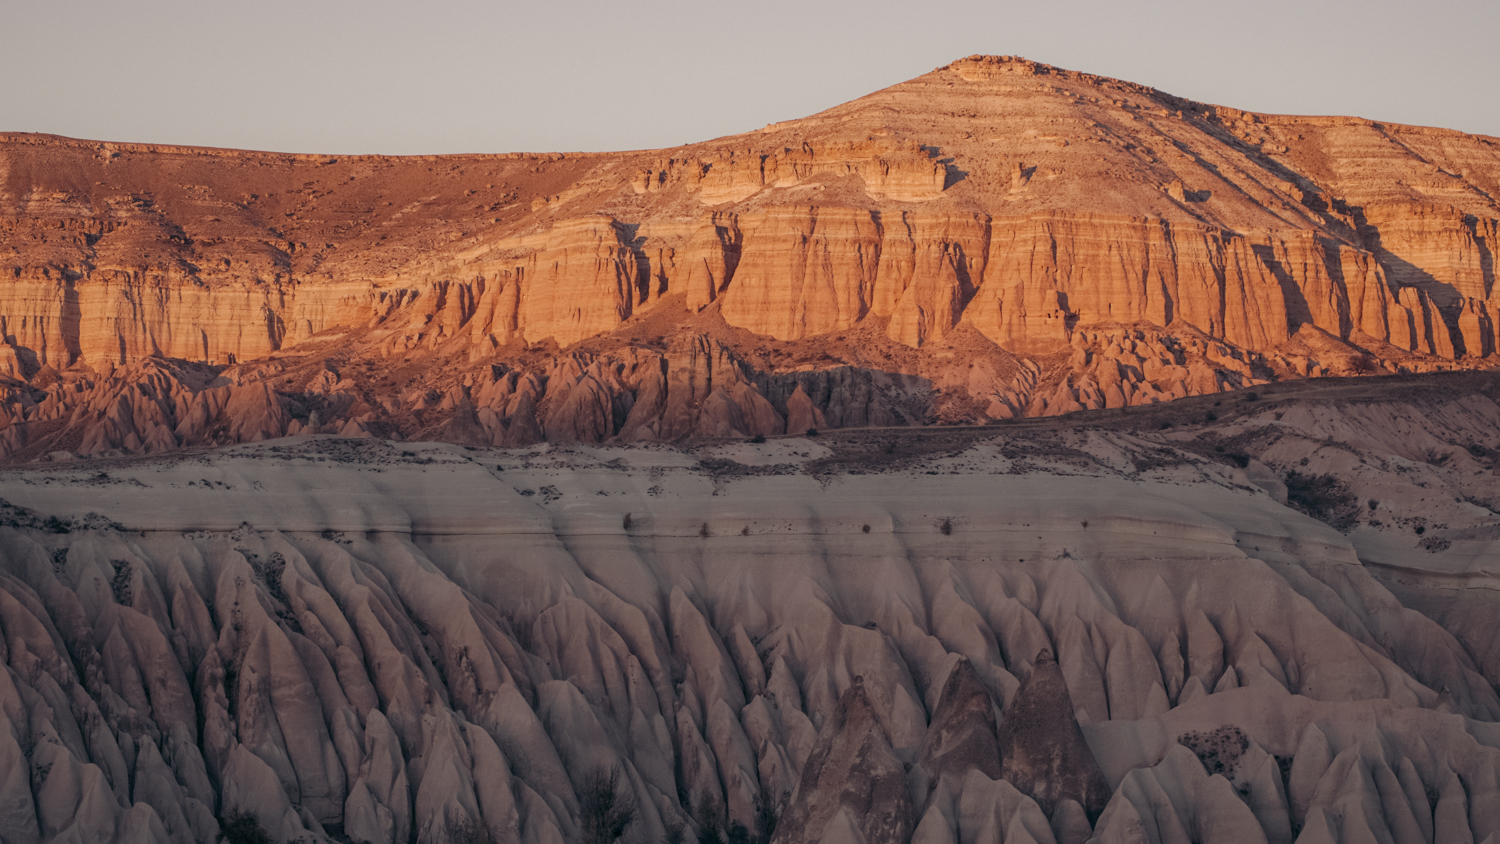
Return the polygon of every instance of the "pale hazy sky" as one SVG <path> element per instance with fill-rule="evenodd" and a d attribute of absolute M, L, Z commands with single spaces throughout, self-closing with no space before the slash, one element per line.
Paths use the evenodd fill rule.
<path fill-rule="evenodd" d="M 816 0 L 580 2 L 266 0 L 0 0 L 0 131 L 39 131 L 85 138 L 330 153 L 425 153 L 639 149 L 699 141 L 813 113 L 975 53 L 1008 54 L 1154 86 L 1188 98 L 1264 112 L 1353 114 L 1386 121 L 1435 125 L 1500 136 L 1500 0 L 1331 1 L 1103 0 L 947 0 L 826 3 Z"/>

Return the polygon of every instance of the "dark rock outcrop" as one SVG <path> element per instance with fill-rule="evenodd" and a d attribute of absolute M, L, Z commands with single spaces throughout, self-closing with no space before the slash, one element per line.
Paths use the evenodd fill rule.
<path fill-rule="evenodd" d="M 978 770 L 992 779 L 1002 779 L 1000 747 L 998 741 L 994 701 L 968 659 L 960 659 L 952 668 L 945 683 L 919 754 L 920 765 L 935 780 L 945 775 L 961 777 L 970 770 Z"/>
<path fill-rule="evenodd" d="M 1030 796 L 1050 815 L 1061 801 L 1072 800 L 1080 804 L 1091 819 L 1097 817 L 1109 800 L 1110 789 L 1080 729 L 1061 668 L 1049 650 L 1043 650 L 1037 657 L 1031 673 L 1023 682 L 999 729 L 1002 777 Z"/>
<path fill-rule="evenodd" d="M 800 781 L 772 840 L 773 844 L 808 844 L 862 841 L 866 844 L 906 844 L 915 825 L 904 766 L 893 751 L 888 736 L 873 711 L 861 677 L 856 677 L 854 683 L 844 692 L 830 722 L 826 725 L 804 767 Z"/>

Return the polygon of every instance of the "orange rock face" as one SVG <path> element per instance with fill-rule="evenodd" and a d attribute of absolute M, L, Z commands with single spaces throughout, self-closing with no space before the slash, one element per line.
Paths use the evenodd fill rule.
<path fill-rule="evenodd" d="M 802 120 L 678 149 L 622 154 L 338 158 L 91 142 L 36 135 L 0 134 L 0 375 L 8 376 L 2 415 L 23 427 L 0 439 L 14 459 L 52 450 L 142 449 L 303 431 L 441 437 L 464 399 L 475 416 L 454 428 L 501 443 L 768 434 L 818 425 L 972 421 L 1136 404 L 1293 377 L 1488 366 L 1500 345 L 1494 257 L 1500 221 L 1500 141 L 1455 132 L 1348 118 L 1260 115 L 1183 100 L 1149 88 L 1012 58 L 976 56 Z M 282 411 L 257 429 L 213 425 L 193 401 L 161 404 L 159 419 L 128 395 L 147 369 L 194 395 L 219 379 L 237 389 L 262 382 Z"/>

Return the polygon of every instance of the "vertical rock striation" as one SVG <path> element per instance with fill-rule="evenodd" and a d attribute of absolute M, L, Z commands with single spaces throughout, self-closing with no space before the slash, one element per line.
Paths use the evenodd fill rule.
<path fill-rule="evenodd" d="M 635 404 L 664 410 L 655 376 L 631 374 L 643 356 L 667 355 L 679 337 L 704 334 L 741 360 L 745 377 L 689 399 L 692 411 L 725 421 L 703 426 L 634 414 L 632 438 L 784 431 L 789 411 L 764 381 L 801 382 L 849 367 L 886 398 L 853 406 L 809 397 L 794 426 L 971 422 L 1143 404 L 1290 378 L 1488 367 L 1500 346 L 1500 304 L 1495 289 L 1500 153 L 1491 138 L 1349 118 L 1262 115 L 1192 102 L 1146 87 L 1010 57 L 975 56 L 807 118 L 673 150 L 591 155 L 332 157 L 103 143 L 25 134 L 0 135 L 0 373 L 6 416 L 30 422 L 29 404 L 66 404 L 66 422 L 0 435 L 8 455 L 46 439 L 48 452 L 166 446 L 165 438 L 92 433 L 108 406 L 70 394 L 127 389 L 143 363 L 164 358 L 207 367 L 236 382 L 355 366 L 361 399 L 320 407 L 316 424 L 289 406 L 301 430 L 435 437 L 453 426 L 425 418 L 427 392 L 447 412 L 459 405 L 453 390 L 489 389 L 499 369 L 529 382 L 505 408 L 469 398 L 493 442 L 620 437 Z M 566 401 L 548 383 L 567 355 L 600 369 Z M 612 422 L 547 420 L 550 411 L 598 416 L 607 398 Z M 135 417 L 136 430 L 165 421 Z"/>

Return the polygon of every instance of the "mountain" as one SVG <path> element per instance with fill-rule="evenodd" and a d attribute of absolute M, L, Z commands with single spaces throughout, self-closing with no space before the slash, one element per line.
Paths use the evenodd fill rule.
<path fill-rule="evenodd" d="M 814 437 L 640 445 L 545 444 L 513 449 L 317 436 L 176 452 L 0 468 L 0 838 L 7 842 L 369 841 L 381 844 L 598 841 L 911 842 L 1492 842 L 1500 835 L 1500 590 L 1500 377 L 1488 372 L 1310 380 L 1150 407 L 975 427 L 828 431 Z"/>
<path fill-rule="evenodd" d="M 421 156 L 317 156 L 83 141 L 43 135 L 0 134 L 0 295 L 1 449 L 12 462 L 45 455 L 152 451 L 312 432 L 504 445 L 794 433 L 807 429 L 985 421 L 1144 404 L 1303 377 L 1487 368 L 1496 356 L 1495 246 L 1500 216 L 1500 139 L 1351 118 L 1262 115 L 1188 101 L 1142 86 L 1008 57 L 974 56 L 814 116 L 676 149 L 620 153 Z"/>

